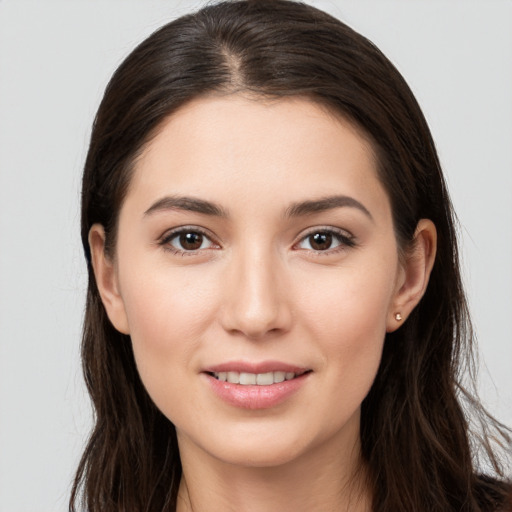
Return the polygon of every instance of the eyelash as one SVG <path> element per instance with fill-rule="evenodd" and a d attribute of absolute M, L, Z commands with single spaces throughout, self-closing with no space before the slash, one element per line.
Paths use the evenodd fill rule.
<path fill-rule="evenodd" d="M 356 246 L 356 241 L 354 236 L 343 230 L 330 227 L 317 227 L 304 234 L 292 247 L 297 250 L 305 250 L 310 251 L 317 256 L 330 255 Z M 196 255 L 198 252 L 211 249 L 211 247 L 201 249 L 201 248 L 192 250 L 180 249 L 174 247 L 169 243 L 174 239 L 185 234 L 199 234 L 216 247 L 212 248 L 219 248 L 219 244 L 216 244 L 209 233 L 199 227 L 193 226 L 183 226 L 166 233 L 158 242 L 163 249 L 177 255 L 187 256 L 188 255 Z M 318 234 L 332 236 L 332 238 L 338 241 L 339 245 L 333 248 L 327 248 L 326 250 L 304 249 L 296 247 L 311 237 Z"/>
<path fill-rule="evenodd" d="M 311 237 L 318 234 L 332 236 L 332 238 L 338 241 L 339 245 L 333 248 L 329 248 L 325 250 L 303 249 L 298 248 L 298 250 L 307 250 L 312 252 L 316 256 L 325 256 L 334 254 L 347 249 L 357 246 L 355 237 L 351 234 L 344 230 L 331 227 L 316 227 L 303 235 L 301 237 L 298 242 L 294 244 L 294 248 L 307 240 Z"/>
<path fill-rule="evenodd" d="M 212 236 L 204 230 L 195 226 L 183 226 L 166 233 L 160 240 L 158 243 L 165 250 L 177 255 L 185 256 L 196 255 L 199 251 L 208 250 L 199 248 L 194 250 L 177 249 L 169 243 L 174 239 L 185 234 L 198 234 L 215 246 L 220 247 L 212 240 Z"/>

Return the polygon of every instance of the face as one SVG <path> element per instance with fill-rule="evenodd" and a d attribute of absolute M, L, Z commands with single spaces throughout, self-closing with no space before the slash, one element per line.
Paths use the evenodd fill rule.
<path fill-rule="evenodd" d="M 394 317 L 408 279 L 399 262 L 389 200 L 376 174 L 376 164 L 369 144 L 348 121 L 329 115 L 324 109 L 305 99 L 285 99 L 272 102 L 234 95 L 195 99 L 168 119 L 137 161 L 133 178 L 120 213 L 116 253 L 112 265 L 112 277 L 99 278 L 103 301 L 116 328 L 130 334 L 138 369 L 145 387 L 157 406 L 176 426 L 181 450 L 192 449 L 226 462 L 257 466 L 282 464 L 325 447 L 352 447 L 358 444 L 360 407 L 377 373 L 386 331 L 396 328 Z"/>

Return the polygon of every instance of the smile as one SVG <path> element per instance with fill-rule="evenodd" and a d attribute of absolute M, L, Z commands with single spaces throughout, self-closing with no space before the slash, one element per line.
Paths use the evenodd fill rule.
<path fill-rule="evenodd" d="M 210 389 L 223 401 L 232 406 L 243 409 L 265 409 L 277 406 L 285 402 L 301 389 L 309 379 L 312 370 L 284 364 L 266 363 L 255 365 L 240 363 L 228 363 L 202 372 Z"/>
<path fill-rule="evenodd" d="M 229 371 L 227 372 L 213 372 L 212 375 L 220 381 L 234 384 L 266 386 L 294 379 L 299 374 L 292 372 L 277 371 L 262 373 L 254 373 Z"/>

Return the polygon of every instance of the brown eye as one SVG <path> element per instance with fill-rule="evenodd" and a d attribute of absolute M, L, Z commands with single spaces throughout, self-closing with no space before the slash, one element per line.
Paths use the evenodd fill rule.
<path fill-rule="evenodd" d="M 196 250 L 200 249 L 203 243 L 203 236 L 201 233 L 193 232 L 187 232 L 179 235 L 179 245 L 181 245 L 181 248 L 185 250 Z"/>
<path fill-rule="evenodd" d="M 295 247 L 302 250 L 312 251 L 318 253 L 327 252 L 325 253 L 330 254 L 338 249 L 349 248 L 354 247 L 356 244 L 353 236 L 344 230 L 341 230 L 337 228 L 328 229 L 315 231 L 310 231 L 310 233 L 305 235 Z"/>
<path fill-rule="evenodd" d="M 213 243 L 209 237 L 201 232 L 189 229 L 183 229 L 172 232 L 161 241 L 162 245 L 170 249 L 176 253 L 184 253 L 197 251 L 205 249 L 209 249 L 219 247 L 214 243 Z"/>
<path fill-rule="evenodd" d="M 315 233 L 309 236 L 308 238 L 310 246 L 313 250 L 323 251 L 331 248 L 333 237 L 331 233 L 325 232 L 318 232 L 320 233 Z"/>

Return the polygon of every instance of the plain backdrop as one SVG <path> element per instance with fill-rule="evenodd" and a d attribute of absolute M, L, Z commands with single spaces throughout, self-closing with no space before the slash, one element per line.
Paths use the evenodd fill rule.
<path fill-rule="evenodd" d="M 85 290 L 85 267 L 79 240 L 79 186 L 92 120 L 109 76 L 134 46 L 163 23 L 202 4 L 198 1 L 38 1 L 0 0 L 0 512 L 66 511 L 71 480 L 90 425 L 91 413 L 82 381 L 78 352 Z M 404 74 L 423 108 L 434 135 L 461 225 L 465 279 L 480 345 L 482 362 L 481 393 L 490 410 L 510 425 L 512 421 L 512 3 L 506 0 L 452 1 L 325 0 L 311 3 L 336 15 L 374 41 Z"/>

